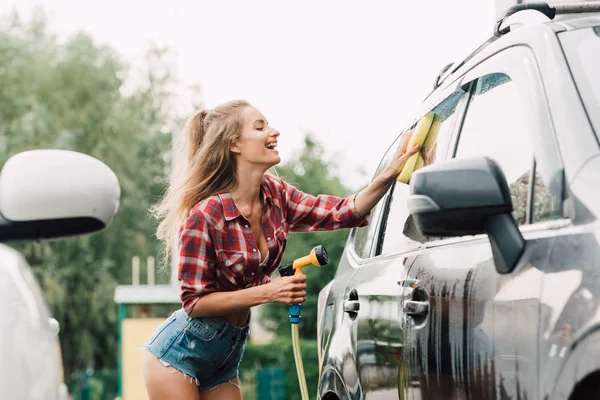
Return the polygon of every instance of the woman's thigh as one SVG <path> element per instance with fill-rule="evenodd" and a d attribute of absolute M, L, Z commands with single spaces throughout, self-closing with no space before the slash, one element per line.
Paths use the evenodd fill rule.
<path fill-rule="evenodd" d="M 227 382 L 221 383 L 216 388 L 204 390 L 200 390 L 200 395 L 199 400 L 215 400 L 219 399 L 238 400 L 242 400 L 242 394 L 240 382 L 237 376 L 236 377 Z"/>
<path fill-rule="evenodd" d="M 193 379 L 176 370 L 172 367 L 163 365 L 158 358 L 146 350 L 144 350 L 143 363 L 143 371 L 146 390 L 150 400 L 166 400 L 170 399 L 191 400 L 201 400 L 200 392 L 196 384 Z"/>

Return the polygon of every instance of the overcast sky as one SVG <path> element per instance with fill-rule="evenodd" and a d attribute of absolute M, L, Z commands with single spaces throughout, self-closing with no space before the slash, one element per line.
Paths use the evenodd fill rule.
<path fill-rule="evenodd" d="M 51 13 L 51 31 L 66 35 L 83 30 L 93 35 L 99 44 L 108 44 L 131 62 L 139 60 L 152 41 L 171 48 L 176 76 L 184 84 L 200 84 L 202 102 L 209 108 L 233 98 L 246 98 L 263 112 L 271 124 L 280 130 L 279 149 L 284 163 L 300 147 L 303 132 L 310 131 L 327 147 L 329 157 L 335 157 L 345 182 L 355 189 L 367 183 L 386 148 L 411 118 L 421 102 L 431 89 L 435 76 L 444 65 L 465 56 L 491 35 L 495 14 L 495 0 L 365 1 L 242 1 L 171 1 L 1 0 L 0 14 L 6 14 L 14 7 L 26 17 L 34 5 L 41 5 Z M 368 176 L 358 174 L 359 168 L 363 168 Z"/>

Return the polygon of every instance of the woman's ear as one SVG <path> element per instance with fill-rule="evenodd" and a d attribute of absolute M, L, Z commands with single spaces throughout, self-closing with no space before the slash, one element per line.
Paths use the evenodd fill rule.
<path fill-rule="evenodd" d="M 238 154 L 242 153 L 241 152 L 241 150 L 238 145 L 237 142 L 233 142 L 230 146 L 229 148 L 231 152 Z"/>

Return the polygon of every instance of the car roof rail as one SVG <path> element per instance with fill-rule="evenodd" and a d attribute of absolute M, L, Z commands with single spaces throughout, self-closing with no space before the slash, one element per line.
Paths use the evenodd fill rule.
<path fill-rule="evenodd" d="M 439 87 L 449 73 L 450 68 L 455 64 L 453 63 L 448 63 L 442 68 L 436 77 L 434 83 L 433 88 L 435 89 Z"/>
<path fill-rule="evenodd" d="M 532 23 L 546 22 L 554 19 L 557 14 L 567 14 L 593 12 L 600 12 L 600 1 L 592 1 L 590 2 L 583 2 L 559 4 L 549 4 L 545 2 L 525 3 L 515 5 L 508 8 L 500 17 L 495 24 L 494 33 L 495 36 L 500 36 L 509 32 L 511 26 Z"/>
<path fill-rule="evenodd" d="M 480 45 L 465 58 L 461 62 L 451 63 L 443 67 L 434 82 L 434 90 L 441 86 L 446 79 L 461 67 L 467 62 L 474 57 L 498 38 L 493 36 L 485 42 Z"/>

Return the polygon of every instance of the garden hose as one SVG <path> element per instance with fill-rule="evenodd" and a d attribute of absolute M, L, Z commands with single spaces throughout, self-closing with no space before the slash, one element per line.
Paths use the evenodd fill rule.
<path fill-rule="evenodd" d="M 289 319 L 291 326 L 291 330 L 293 349 L 296 367 L 302 400 L 309 400 L 308 391 L 307 387 L 299 341 L 299 329 L 298 324 L 301 320 L 301 304 L 293 304 L 289 306 Z M 297 259 L 290 263 L 279 267 L 278 270 L 281 276 L 289 276 L 301 273 L 303 267 L 310 265 L 323 266 L 328 263 L 328 255 L 324 246 L 320 245 L 313 248 L 309 255 Z"/>
<path fill-rule="evenodd" d="M 293 349 L 297 372 L 301 395 L 302 400 L 307 400 L 309 399 L 307 386 L 304 371 L 302 357 L 299 342 L 299 331 L 298 324 L 291 323 L 291 329 Z"/>

